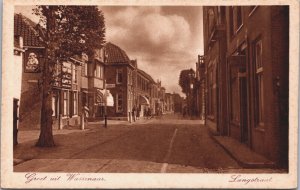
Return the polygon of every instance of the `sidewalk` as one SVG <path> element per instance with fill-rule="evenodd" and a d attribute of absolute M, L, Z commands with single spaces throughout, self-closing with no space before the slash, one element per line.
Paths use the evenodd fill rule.
<path fill-rule="evenodd" d="M 227 153 L 236 160 L 239 164 L 240 165 L 245 168 L 276 168 L 275 163 L 272 162 L 263 156 L 256 153 L 249 148 L 249 147 L 230 137 L 222 136 L 216 136 L 212 135 L 213 139 L 223 148 L 224 148 Z"/>
<path fill-rule="evenodd" d="M 22 143 L 34 140 L 38 140 L 40 132 L 40 130 L 38 129 L 34 129 L 30 130 L 28 129 L 24 130 L 20 129 L 18 132 L 18 142 L 19 144 Z M 67 134 L 77 132 L 82 132 L 83 130 L 73 127 L 75 128 L 70 129 L 70 128 L 60 130 L 56 129 L 53 129 L 53 135 Z M 90 130 L 89 127 L 88 129 L 84 129 L 86 130 Z"/>
<path fill-rule="evenodd" d="M 35 144 L 39 138 L 40 130 L 34 129 L 36 130 L 19 130 L 18 139 L 18 145 L 14 146 L 13 153 L 13 166 L 18 165 L 33 159 L 67 159 L 72 158 L 76 152 L 79 152 L 95 145 L 103 143 L 119 137 L 129 131 L 134 129 L 128 126 L 121 127 L 117 125 L 112 125 L 108 127 L 109 130 L 101 126 L 89 123 L 89 125 L 83 130 L 79 129 L 79 127 L 71 127 L 65 128 L 61 130 L 53 129 L 53 137 L 56 145 L 55 147 L 47 148 L 36 147 Z"/>
<path fill-rule="evenodd" d="M 126 120 L 107 120 L 107 124 L 110 125 L 126 125 L 141 124 L 147 124 L 154 118 L 150 119 L 140 118 L 141 119 L 134 121 L 136 122 L 132 121 L 130 122 Z M 93 125 L 95 124 L 104 125 L 104 120 L 100 120 L 102 121 L 98 121 L 88 122 L 88 124 L 93 124 Z"/>

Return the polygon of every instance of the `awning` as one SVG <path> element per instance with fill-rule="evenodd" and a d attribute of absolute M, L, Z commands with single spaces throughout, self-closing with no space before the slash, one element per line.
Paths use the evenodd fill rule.
<path fill-rule="evenodd" d="M 139 100 L 140 98 L 140 104 L 149 105 L 149 101 L 147 97 L 144 96 L 140 96 Z"/>
<path fill-rule="evenodd" d="M 96 100 L 96 104 L 103 106 L 105 106 L 105 97 L 106 99 L 106 105 L 109 106 L 114 106 L 114 100 L 112 95 L 109 90 L 106 90 L 106 93 L 105 90 L 103 90 L 97 89 Z"/>
<path fill-rule="evenodd" d="M 104 105 L 104 90 L 97 89 L 96 92 L 96 104 Z"/>
<path fill-rule="evenodd" d="M 114 105 L 114 99 L 112 95 L 109 90 L 106 90 L 106 101 L 107 101 L 106 105 L 109 106 L 113 107 Z"/>

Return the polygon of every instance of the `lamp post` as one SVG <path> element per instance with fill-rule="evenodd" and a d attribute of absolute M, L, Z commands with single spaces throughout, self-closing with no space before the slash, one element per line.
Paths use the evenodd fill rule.
<path fill-rule="evenodd" d="M 192 69 L 190 69 L 190 71 L 188 75 L 189 75 L 189 91 L 190 89 L 189 95 L 190 93 L 189 97 L 190 101 L 189 99 L 189 105 L 190 103 L 189 108 L 190 106 L 189 110 L 191 119 L 193 115 L 193 90 L 194 86 L 193 81 L 194 77 L 194 73 Z"/>
<path fill-rule="evenodd" d="M 190 86 L 190 116 L 192 119 L 193 113 L 193 84 L 191 81 Z"/>

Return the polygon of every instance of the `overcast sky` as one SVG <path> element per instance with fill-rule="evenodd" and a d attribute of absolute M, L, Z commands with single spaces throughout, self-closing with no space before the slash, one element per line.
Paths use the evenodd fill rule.
<path fill-rule="evenodd" d="M 178 82 L 178 78 L 181 70 L 185 69 L 194 68 L 196 63 L 198 54 L 203 54 L 202 12 L 202 7 L 180 6 L 164 6 L 160 7 L 144 6 L 136 6 L 132 7 L 120 6 L 106 6 L 98 8 L 104 12 L 106 27 L 106 41 L 111 42 L 123 49 L 131 59 L 137 59 L 138 67 L 151 75 L 155 80 L 160 79 L 168 92 L 176 92 L 182 94 Z M 26 7 L 16 7 L 16 12 L 19 12 L 37 22 L 39 19 L 31 14 L 32 7 Z"/>

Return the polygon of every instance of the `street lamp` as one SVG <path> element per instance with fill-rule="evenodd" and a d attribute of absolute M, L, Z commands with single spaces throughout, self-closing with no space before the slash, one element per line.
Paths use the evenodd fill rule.
<path fill-rule="evenodd" d="M 193 109 L 192 105 L 193 107 L 193 101 L 192 103 L 193 99 L 193 90 L 194 86 L 193 81 L 194 77 L 194 73 L 192 69 L 190 69 L 190 71 L 188 75 L 189 77 L 189 85 L 190 89 L 188 90 L 190 90 L 189 97 L 190 101 L 189 99 L 189 105 L 190 103 L 189 107 L 190 117 L 192 118 L 193 113 Z"/>

